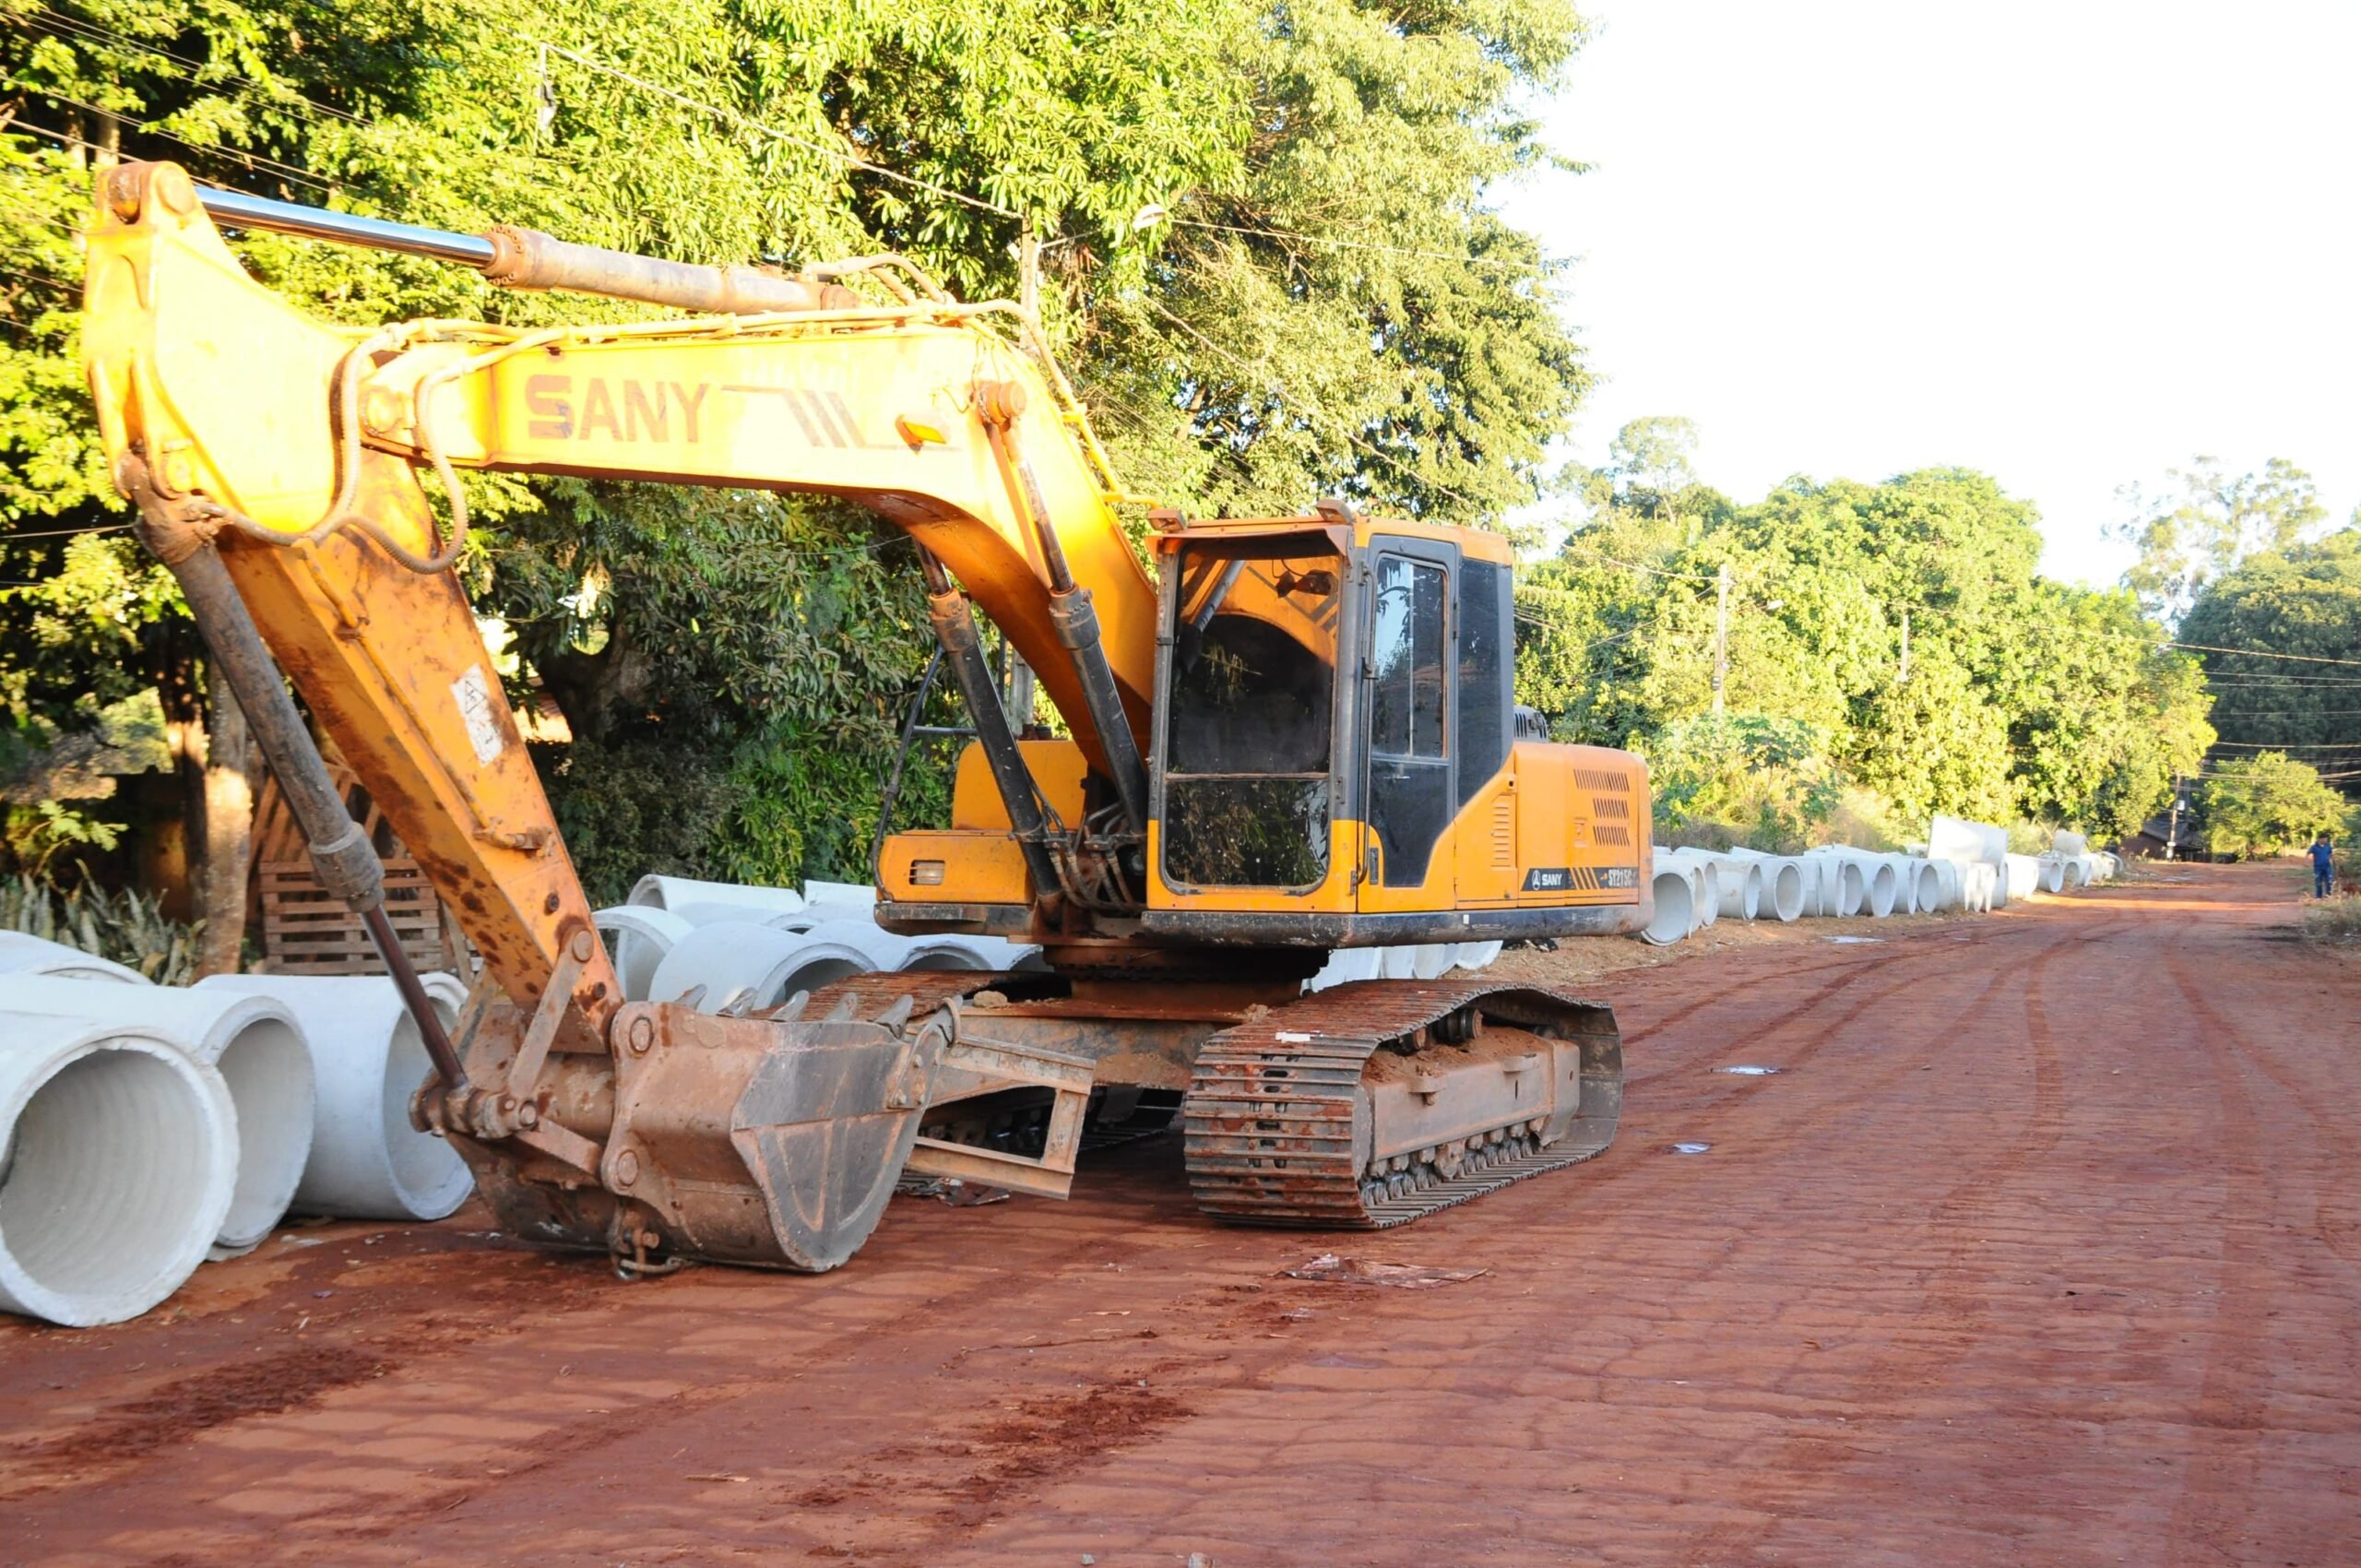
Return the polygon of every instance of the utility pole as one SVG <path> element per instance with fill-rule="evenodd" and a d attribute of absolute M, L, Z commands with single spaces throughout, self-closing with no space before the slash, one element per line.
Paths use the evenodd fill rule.
<path fill-rule="evenodd" d="M 1712 682 L 1712 709 L 1717 716 L 1725 711 L 1725 688 L 1727 671 L 1727 624 L 1731 572 L 1728 564 L 1723 563 L 1717 571 L 1717 603 Z"/>

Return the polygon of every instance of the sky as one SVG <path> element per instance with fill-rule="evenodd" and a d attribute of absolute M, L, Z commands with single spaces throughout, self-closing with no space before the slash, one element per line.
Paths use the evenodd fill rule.
<path fill-rule="evenodd" d="M 1745 502 L 1793 474 L 1871 481 L 1933 464 L 1978 468 L 2040 509 L 2049 575 L 2098 586 L 2115 581 L 2130 552 L 2101 531 L 2130 514 L 2121 486 L 2167 487 L 2167 471 L 2203 453 L 2243 473 L 2280 456 L 2312 472 L 2336 521 L 2361 499 L 2361 124 L 2354 107 L 2361 0 L 2255 0 L 2199 6 L 2173 0 L 1987 0 L 1974 6 L 1897 0 L 1589 0 L 1596 32 L 1541 114 L 1552 149 L 1594 166 L 1582 175 L 1546 174 L 1502 196 L 1505 212 L 1572 263 L 1568 310 L 1603 381 L 1578 422 L 1570 456 L 1596 465 L 1620 424 L 1641 415 L 1684 414 L 1700 426 L 1700 477 Z"/>

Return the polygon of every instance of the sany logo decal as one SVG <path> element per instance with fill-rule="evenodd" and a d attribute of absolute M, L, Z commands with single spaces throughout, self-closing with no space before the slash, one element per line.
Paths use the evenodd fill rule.
<path fill-rule="evenodd" d="M 645 382 L 635 378 L 619 378 L 620 391 L 606 377 L 586 377 L 578 406 L 574 397 L 575 376 L 538 373 L 527 379 L 526 402 L 531 418 L 528 434 L 536 440 L 600 439 L 625 442 L 672 440 L 676 415 L 682 441 L 693 444 L 700 441 L 699 412 L 711 387 L 703 382 L 691 388 L 677 383 Z"/>

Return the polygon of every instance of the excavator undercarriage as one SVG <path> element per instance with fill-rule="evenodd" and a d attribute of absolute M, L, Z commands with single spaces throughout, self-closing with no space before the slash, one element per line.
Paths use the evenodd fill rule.
<path fill-rule="evenodd" d="M 1199 1206 L 1227 1221 L 1335 1228 L 1389 1227 L 1604 1151 L 1621 1108 L 1620 1047 L 1609 1010 L 1544 987 L 1465 977 L 1305 987 L 1334 949 L 1634 932 L 1648 920 L 1647 775 L 1628 754 L 1531 741 L 1513 721 L 1510 552 L 1495 535 L 1369 517 L 1338 502 L 1301 517 L 1203 522 L 1153 511 L 1142 562 L 1111 469 L 1029 314 L 1005 302 L 962 305 L 899 256 L 779 272 L 653 261 L 508 229 L 453 235 L 200 188 L 172 165 L 127 164 L 101 175 L 86 284 L 86 370 L 116 480 L 151 551 L 171 569 L 307 837 L 323 883 L 369 921 L 436 1066 L 412 1100 L 413 1123 L 451 1140 L 510 1235 L 610 1253 L 627 1275 L 702 1260 L 822 1272 L 859 1251 L 901 1181 L 932 1177 L 1063 1197 L 1083 1150 L 1179 1124 Z M 878 853 L 878 920 L 894 930 L 995 932 L 1039 944 L 1048 973 L 868 975 L 793 998 L 625 998 L 452 567 L 466 543 L 465 468 L 798 490 L 855 500 L 918 540 L 934 631 L 972 720 L 947 826 L 890 837 Z M 313 323 L 248 279 L 214 223 L 434 255 L 515 288 L 563 289 L 700 313 L 689 318 L 541 329 L 432 320 L 361 332 Z M 327 731 L 468 932 L 481 963 L 466 1007 L 447 1032 L 384 922 L 381 871 L 326 776 L 310 725 Z M 985 665 L 976 609 L 1038 678 L 1071 738 L 1029 733 Z"/>

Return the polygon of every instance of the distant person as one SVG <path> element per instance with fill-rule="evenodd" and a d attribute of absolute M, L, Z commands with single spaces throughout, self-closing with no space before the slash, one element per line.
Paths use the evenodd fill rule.
<path fill-rule="evenodd" d="M 2325 899 L 2333 892 L 2332 862 L 2333 849 L 2330 834 L 2322 831 L 2308 848 L 2315 881 L 2315 897 Z"/>

